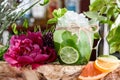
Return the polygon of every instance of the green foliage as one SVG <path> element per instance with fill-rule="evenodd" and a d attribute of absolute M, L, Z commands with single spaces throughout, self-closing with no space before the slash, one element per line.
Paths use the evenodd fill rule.
<path fill-rule="evenodd" d="M 67 9 L 65 8 L 62 9 L 54 10 L 53 13 L 52 13 L 54 18 L 53 18 L 49 20 L 48 20 L 47 24 L 53 24 L 57 23 L 58 19 L 59 18 L 63 16 L 67 11 Z"/>
<path fill-rule="evenodd" d="M 59 41 L 55 39 L 59 39 L 57 38 L 55 38 L 57 36 L 54 36 L 55 45 L 55 48 L 56 46 L 59 54 L 59 50 L 64 47 L 67 46 L 73 47 L 75 49 L 79 52 L 80 58 L 78 62 L 75 64 L 85 64 L 89 61 L 91 53 L 91 50 L 89 42 L 90 44 L 89 39 L 89 38 L 86 32 L 81 30 L 79 35 L 79 39 L 78 36 L 75 34 L 70 33 L 72 32 L 66 31 L 62 31 L 57 34 L 59 34 L 59 38 L 60 37 L 61 34 L 62 41 L 61 43 L 61 40 Z M 57 31 L 54 32 L 57 33 Z M 60 31 L 59 29 L 58 31 Z"/>
<path fill-rule="evenodd" d="M 107 23 L 111 26 L 115 21 L 115 20 L 119 14 L 120 13 L 120 9 L 119 8 L 114 0 L 95 0 L 92 4 L 91 3 L 89 7 L 90 11 L 86 12 L 85 11 L 86 16 L 87 16 L 96 22 L 97 21 L 104 23 Z"/>
<path fill-rule="evenodd" d="M 3 46 L 1 47 L 0 48 L 0 60 L 3 60 L 3 56 L 6 51 L 7 51 L 8 47 L 9 46 Z"/>
<path fill-rule="evenodd" d="M 26 31 L 29 27 L 29 23 L 27 19 L 25 19 L 23 23 L 23 26 L 22 26 L 25 30 L 22 31 L 17 29 L 17 24 L 15 23 L 12 24 L 11 27 L 14 34 L 17 35 L 21 34 L 26 33 L 25 29 Z M 37 31 L 37 28 L 36 29 Z"/>
<path fill-rule="evenodd" d="M 76 43 L 78 38 L 76 34 L 72 35 L 71 32 L 67 31 L 66 31 L 62 33 L 62 40 L 63 40 L 61 44 L 60 45 L 61 47 L 60 48 L 64 47 L 65 46 L 69 46 L 73 47 L 78 50 L 77 45 Z"/>
<path fill-rule="evenodd" d="M 13 33 L 17 35 L 18 33 L 17 26 L 14 22 L 12 25 L 12 31 L 15 32 Z"/>
<path fill-rule="evenodd" d="M 101 23 L 107 23 L 110 27 L 110 31 L 108 36 L 107 39 L 109 43 L 110 47 L 110 53 L 113 53 L 117 51 L 120 51 L 120 40 L 119 42 L 120 38 L 119 36 L 120 32 L 120 22 L 119 24 L 120 19 L 118 18 L 120 14 L 120 6 L 119 8 L 120 4 L 119 6 L 120 3 L 117 2 L 117 0 L 94 0 L 90 5 L 89 7 L 90 11 L 86 12 L 85 13 L 86 16 L 90 18 L 92 23 L 94 23 L 98 21 Z"/>
<path fill-rule="evenodd" d="M 117 51 L 119 51 L 120 53 L 120 24 L 119 26 L 111 30 L 108 36 L 108 41 L 110 45 L 110 52 L 113 53 Z"/>
<path fill-rule="evenodd" d="M 27 29 L 29 26 L 29 24 L 28 19 L 25 19 L 23 25 L 23 27 Z"/>

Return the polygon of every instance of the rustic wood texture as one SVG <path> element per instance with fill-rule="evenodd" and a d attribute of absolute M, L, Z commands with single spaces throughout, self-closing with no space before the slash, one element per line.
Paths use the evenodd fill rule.
<path fill-rule="evenodd" d="M 44 75 L 34 70 L 29 69 L 25 68 L 23 69 L 19 69 L 15 67 L 13 67 L 4 62 L 0 62 L 0 80 L 47 80 L 44 76 Z"/>
<path fill-rule="evenodd" d="M 78 77 L 81 71 L 84 67 L 85 66 L 73 66 L 63 65 L 59 65 L 49 64 L 41 66 L 38 69 L 34 70 L 33 70 L 29 68 L 17 69 L 19 68 L 12 67 L 5 62 L 0 62 L 0 80 L 77 80 Z M 120 67 L 117 68 L 117 69 L 110 73 L 106 76 L 101 79 L 102 80 L 120 80 Z"/>
<path fill-rule="evenodd" d="M 101 79 L 102 80 L 120 80 L 120 65 L 117 69 L 110 73 L 106 76 Z"/>
<path fill-rule="evenodd" d="M 47 79 L 48 80 L 77 80 L 78 75 L 79 76 L 81 69 L 82 71 L 83 66 L 75 66 L 61 65 L 46 65 L 39 67 L 37 70 L 37 72 L 39 72 L 43 74 L 44 74 L 44 75 Z"/>

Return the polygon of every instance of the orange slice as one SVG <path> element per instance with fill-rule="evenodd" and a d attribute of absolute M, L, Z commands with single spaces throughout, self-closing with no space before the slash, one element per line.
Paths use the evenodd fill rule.
<path fill-rule="evenodd" d="M 94 63 L 95 62 L 89 62 L 84 68 L 78 78 L 80 80 L 98 80 L 107 75 L 108 73 L 105 72 L 104 74 L 103 72 L 98 70 L 98 69 L 95 68 Z"/>
<path fill-rule="evenodd" d="M 109 58 L 107 62 L 106 58 L 105 60 L 103 59 L 98 59 L 94 61 L 96 62 L 94 64 L 95 68 L 103 72 L 110 72 L 116 69 L 119 65 L 119 63 L 118 63 L 114 61 L 115 62 L 111 61 L 111 63 Z"/>

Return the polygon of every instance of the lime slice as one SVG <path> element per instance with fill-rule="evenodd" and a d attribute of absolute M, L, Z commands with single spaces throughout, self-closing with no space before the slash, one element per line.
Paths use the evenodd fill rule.
<path fill-rule="evenodd" d="M 63 41 L 62 38 L 62 33 L 66 30 L 57 30 L 54 32 L 53 39 L 54 37 L 54 42 L 61 43 Z"/>
<path fill-rule="evenodd" d="M 72 47 L 66 46 L 67 47 L 63 47 L 60 51 L 59 53 L 61 61 L 65 63 L 66 64 L 72 64 L 76 63 L 79 59 L 79 54 L 77 50 Z"/>

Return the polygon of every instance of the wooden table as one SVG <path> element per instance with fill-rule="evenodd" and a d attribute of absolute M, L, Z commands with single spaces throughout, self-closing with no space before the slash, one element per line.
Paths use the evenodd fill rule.
<path fill-rule="evenodd" d="M 33 70 L 29 68 L 30 69 L 26 68 L 20 69 L 13 67 L 12 67 L 5 62 L 0 62 L 0 80 L 77 80 L 78 76 L 79 76 L 80 72 L 83 68 L 85 66 L 75 66 L 61 65 L 57 65 L 49 64 L 41 66 L 38 69 L 34 70 Z M 102 80 L 120 80 L 120 67 L 117 67 L 119 68 L 114 71 L 108 74 L 108 75 L 101 79 Z"/>

